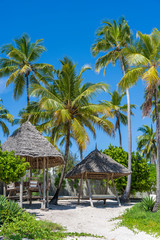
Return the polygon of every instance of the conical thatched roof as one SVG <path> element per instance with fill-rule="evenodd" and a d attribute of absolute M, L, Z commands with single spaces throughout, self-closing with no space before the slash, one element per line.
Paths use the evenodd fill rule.
<path fill-rule="evenodd" d="M 74 167 L 71 171 L 67 173 L 66 178 L 76 179 L 81 177 L 82 174 L 87 174 L 87 178 L 90 179 L 106 179 L 107 177 L 111 178 L 116 178 L 129 175 L 132 172 L 129 172 L 129 170 L 111 158 L 109 156 L 102 153 L 96 149 L 97 150 L 92 151 L 86 158 Z"/>
<path fill-rule="evenodd" d="M 48 167 L 52 167 L 63 164 L 63 157 L 44 136 L 42 136 L 40 132 L 28 121 L 27 121 L 16 131 L 8 138 L 6 142 L 2 144 L 2 151 L 14 151 L 16 155 L 21 156 L 26 158 L 26 160 L 30 162 L 31 167 L 35 169 L 38 168 L 43 168 L 43 158 L 45 157 L 48 161 Z"/>

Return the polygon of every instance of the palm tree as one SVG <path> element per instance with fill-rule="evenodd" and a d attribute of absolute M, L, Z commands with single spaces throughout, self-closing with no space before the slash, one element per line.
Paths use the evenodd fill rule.
<path fill-rule="evenodd" d="M 5 108 L 4 107 L 2 103 L 2 99 L 0 99 L 0 103 L 1 101 L 0 106 L 0 125 L 4 134 L 4 136 L 8 136 L 9 134 L 9 130 L 5 122 L 7 122 L 12 123 L 13 121 L 13 116 L 10 114 L 9 113 L 7 109 Z"/>
<path fill-rule="evenodd" d="M 148 125 L 143 125 L 143 127 L 141 127 L 137 130 L 142 132 L 142 135 L 141 135 L 137 137 L 137 141 L 138 145 L 137 150 L 141 152 L 142 156 L 148 159 L 150 159 L 150 163 L 153 164 L 157 163 L 156 162 L 155 160 L 156 158 L 156 154 L 157 150 L 156 143 L 156 132 L 153 131 L 153 127 L 151 123 L 151 127 L 147 126 Z"/>
<path fill-rule="evenodd" d="M 8 58 L 0 58 L 0 77 L 7 76 L 8 78 L 6 85 L 7 86 L 12 83 L 14 83 L 14 93 L 13 95 L 15 99 L 17 99 L 23 94 L 25 86 L 27 90 L 27 105 L 29 105 L 30 99 L 29 87 L 30 83 L 36 83 L 40 81 L 41 82 L 46 83 L 47 79 L 51 78 L 50 77 L 50 74 L 53 69 L 53 66 L 48 64 L 40 63 L 35 63 L 40 57 L 44 51 L 46 51 L 45 47 L 42 44 L 42 39 L 37 40 L 36 42 L 32 43 L 30 38 L 27 34 L 23 34 L 20 38 L 14 40 L 15 46 L 12 44 L 7 44 L 1 47 L 1 53 L 2 53 L 6 54 Z"/>
<path fill-rule="evenodd" d="M 126 117 L 127 110 L 127 106 L 126 104 L 122 105 L 121 102 L 125 94 L 125 93 L 120 94 L 118 91 L 113 91 L 113 93 L 109 93 L 111 97 L 111 100 L 109 101 L 105 101 L 105 100 L 101 103 L 103 104 L 111 109 L 111 114 L 113 118 L 116 118 L 115 127 L 115 132 L 118 128 L 119 135 L 120 147 L 122 147 L 122 140 L 120 127 L 121 123 L 126 126 L 127 124 L 127 115 Z M 133 103 L 130 107 L 131 109 L 135 108 L 135 105 Z M 131 115 L 133 115 L 133 113 L 131 110 Z"/>
<path fill-rule="evenodd" d="M 138 32 L 139 40 L 136 46 L 132 46 L 129 50 L 130 50 L 127 57 L 128 63 L 133 66 L 131 70 L 127 72 L 125 76 L 122 79 L 119 85 L 123 88 L 136 84 L 137 80 L 140 78 L 144 80 L 146 84 L 145 95 L 145 101 L 143 105 L 143 116 L 146 116 L 150 114 L 152 103 L 152 99 L 154 98 L 155 105 L 156 127 L 156 133 L 157 155 L 157 166 L 156 164 L 157 172 L 157 185 L 156 202 L 155 206 L 153 210 L 156 211 L 160 202 L 160 158 L 159 153 L 160 155 L 159 148 L 159 124 L 158 101 L 158 87 L 160 83 L 158 69 L 160 65 L 160 32 L 155 28 L 152 33 L 149 35 Z"/>
<path fill-rule="evenodd" d="M 38 106 L 35 104 L 36 107 L 32 107 L 30 113 L 25 112 L 24 116 L 30 114 L 31 118 L 30 117 L 31 121 L 39 122 L 43 123 L 40 126 L 41 130 L 46 131 L 51 135 L 52 139 L 54 139 L 55 134 L 57 138 L 63 133 L 65 144 L 64 165 L 58 187 L 53 199 L 52 198 L 51 203 L 57 204 L 58 197 L 64 176 L 69 152 L 69 144 L 71 138 L 75 140 L 81 150 L 84 151 L 87 142 L 89 142 L 89 137 L 86 131 L 87 127 L 93 134 L 93 136 L 96 136 L 94 125 L 104 129 L 110 136 L 113 131 L 113 125 L 108 119 L 102 119 L 98 116 L 99 112 L 101 114 L 109 114 L 109 110 L 101 104 L 92 104 L 91 100 L 98 92 L 103 90 L 107 92 L 108 85 L 101 83 L 94 84 L 88 83 L 82 84 L 82 75 L 88 68 L 87 66 L 83 67 L 78 75 L 76 72 L 76 66 L 69 58 L 64 58 L 61 62 L 62 66 L 60 71 L 57 71 L 57 80 L 53 80 L 52 84 L 46 84 L 44 87 L 39 84 L 32 85 L 32 95 L 39 98 Z M 31 105 L 28 107 L 31 108 Z"/>
<path fill-rule="evenodd" d="M 104 53 L 106 54 L 100 57 L 99 57 L 97 61 L 96 62 L 96 70 L 100 72 L 100 69 L 104 67 L 104 74 L 105 74 L 108 64 L 111 63 L 114 65 L 119 60 L 123 75 L 125 75 L 126 71 L 127 71 L 128 67 L 125 57 L 125 53 L 124 51 L 128 45 L 131 41 L 131 35 L 129 27 L 127 23 L 123 17 L 118 23 L 115 20 L 111 21 L 103 21 L 103 26 L 98 29 L 97 34 L 97 39 L 96 43 L 92 46 L 91 51 L 94 56 L 97 56 L 100 52 Z M 127 108 L 128 130 L 128 168 L 130 172 L 131 170 L 131 153 L 132 149 L 131 134 L 131 124 L 130 107 L 130 103 L 129 88 L 126 88 L 127 104 Z M 129 174 L 126 188 L 122 198 L 125 201 L 127 201 L 129 197 L 130 193 L 131 183 L 131 174 L 130 176 Z"/>

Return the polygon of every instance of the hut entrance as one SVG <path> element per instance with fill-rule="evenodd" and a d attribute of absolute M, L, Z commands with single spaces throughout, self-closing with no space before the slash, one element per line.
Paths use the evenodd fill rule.
<path fill-rule="evenodd" d="M 66 178 L 75 179 L 81 179 L 80 184 L 80 189 L 79 193 L 78 202 L 79 203 L 81 198 L 84 199 L 82 195 L 83 189 L 83 180 L 85 180 L 88 191 L 89 196 L 90 204 L 93 208 L 93 200 L 105 200 L 110 198 L 112 197 L 106 196 L 92 196 L 88 181 L 88 179 L 92 179 L 99 180 L 106 179 L 107 181 L 107 192 L 108 190 L 108 184 L 109 180 L 112 180 L 113 186 L 115 193 L 119 206 L 121 206 L 120 199 L 119 201 L 118 193 L 115 186 L 114 179 L 125 176 L 126 176 L 132 173 L 126 168 L 112 159 L 108 156 L 95 149 L 95 150 L 90 153 L 87 157 L 74 167 L 71 171 L 67 173 Z"/>

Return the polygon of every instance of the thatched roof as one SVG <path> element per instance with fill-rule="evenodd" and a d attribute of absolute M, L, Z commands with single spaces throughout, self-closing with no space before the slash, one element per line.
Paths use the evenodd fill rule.
<path fill-rule="evenodd" d="M 26 158 L 26 160 L 30 162 L 30 164 L 34 169 L 39 168 L 43 168 L 43 158 L 45 157 L 48 161 L 48 167 L 52 167 L 63 164 L 63 158 L 62 156 L 48 140 L 43 136 L 41 134 L 29 121 L 27 121 L 16 131 L 8 138 L 6 142 L 2 144 L 2 151 L 14 151 L 16 155 L 21 156 Z"/>
<path fill-rule="evenodd" d="M 74 167 L 71 171 L 67 173 L 66 178 L 77 179 L 77 178 L 81 178 L 82 174 L 87 174 L 87 178 L 90 179 L 106 179 L 107 177 L 111 178 L 111 175 L 113 178 L 117 178 L 131 174 L 128 169 L 123 166 L 111 158 L 109 156 L 102 153 L 96 149 L 97 150 L 92 151 L 86 158 Z"/>

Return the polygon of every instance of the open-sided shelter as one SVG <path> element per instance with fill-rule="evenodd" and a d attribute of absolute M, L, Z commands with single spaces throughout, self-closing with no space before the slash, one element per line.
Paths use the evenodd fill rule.
<path fill-rule="evenodd" d="M 14 151 L 16 155 L 23 157 L 29 162 L 31 167 L 30 170 L 30 174 L 32 174 L 32 169 L 43 169 L 43 194 L 42 209 L 44 209 L 46 205 L 46 181 L 45 170 L 47 170 L 47 181 L 48 179 L 48 168 L 54 167 L 60 165 L 62 165 L 64 162 L 63 158 L 60 152 L 58 152 L 52 144 L 28 121 L 27 121 L 17 130 L 8 138 L 6 142 L 2 144 L 2 151 Z M 23 191 L 23 183 L 21 178 L 20 191 L 20 204 L 22 207 L 22 201 L 23 201 L 22 197 Z M 47 203 L 48 201 L 48 191 L 47 193 Z"/>
<path fill-rule="evenodd" d="M 88 190 L 91 207 L 93 205 L 91 193 L 88 182 L 88 179 L 92 179 L 99 180 L 106 179 L 107 181 L 107 189 L 109 180 L 112 180 L 113 185 L 119 205 L 120 205 L 120 203 L 117 191 L 114 183 L 114 179 L 125 176 L 126 176 L 132 173 L 126 168 L 108 156 L 108 155 L 104 154 L 96 149 L 95 150 L 85 157 L 85 159 L 75 166 L 72 170 L 67 173 L 66 178 L 75 179 L 81 179 L 79 197 L 78 201 L 81 201 L 80 200 L 82 193 L 82 189 L 83 179 L 85 179 Z"/>

